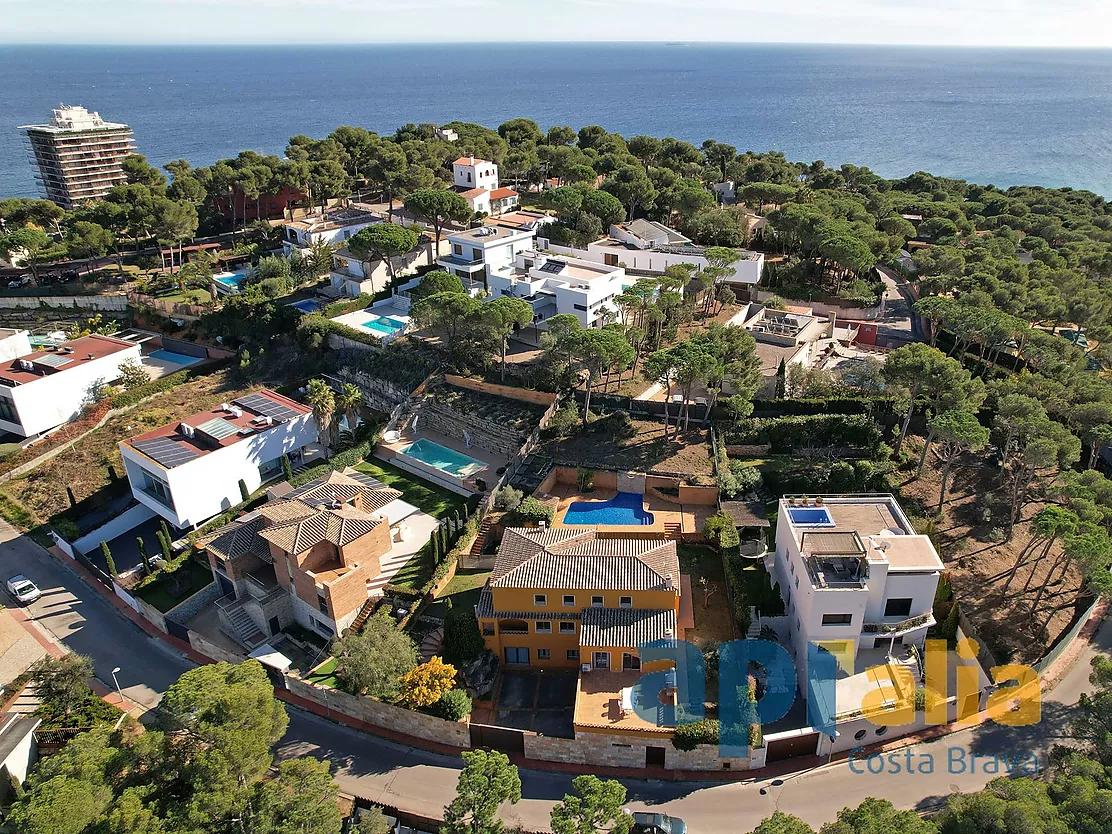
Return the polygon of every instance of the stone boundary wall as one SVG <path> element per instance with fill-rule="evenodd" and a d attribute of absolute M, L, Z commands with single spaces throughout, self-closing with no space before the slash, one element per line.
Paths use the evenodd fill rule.
<path fill-rule="evenodd" d="M 195 650 L 215 661 L 236 664 L 244 662 L 245 656 L 232 653 L 206 639 L 203 635 L 193 630 L 188 630 L 189 645 Z"/>
<path fill-rule="evenodd" d="M 367 405 L 385 413 L 390 413 L 396 406 L 407 401 L 410 396 L 410 392 L 387 381 L 349 366 L 344 366 L 338 370 L 336 375 L 340 381 L 352 383 L 358 387 L 363 394 Z"/>
<path fill-rule="evenodd" d="M 717 487 L 680 484 L 678 488 L 679 492 L 679 503 L 686 505 L 716 506 L 718 501 L 718 491 Z"/>
<path fill-rule="evenodd" d="M 60 309 L 97 311 L 102 312 L 126 312 L 129 304 L 126 294 L 87 296 L 0 296 L 0 314 L 9 310 L 56 310 Z"/>
<path fill-rule="evenodd" d="M 184 625 L 204 608 L 216 600 L 222 597 L 223 593 L 219 583 L 214 580 L 211 583 L 184 600 L 165 614 L 164 618 L 179 624 Z"/>
<path fill-rule="evenodd" d="M 287 676 L 286 683 L 290 693 L 364 722 L 428 741 L 466 749 L 472 747 L 468 722 L 454 722 L 381 702 L 369 698 L 355 696 L 333 689 L 326 690 L 307 683 L 295 677 Z"/>
<path fill-rule="evenodd" d="M 540 736 L 528 732 L 524 733 L 524 756 L 533 760 L 592 766 L 635 768 L 646 768 L 647 747 L 663 748 L 665 752 L 665 769 L 692 771 L 749 770 L 758 756 L 763 765 L 763 748 L 755 750 L 752 758 L 719 758 L 717 745 L 701 745 L 691 752 L 674 749 L 670 738 L 644 739 L 635 736 L 588 732 L 579 732 L 575 739 Z"/>
<path fill-rule="evenodd" d="M 878 318 L 883 307 L 883 303 L 868 307 L 851 306 L 813 301 L 798 301 L 784 298 L 784 301 L 790 305 L 810 307 L 815 315 L 828 317 L 833 314 L 839 317 L 846 317 L 850 319 L 872 321 Z M 781 297 L 776 292 L 758 288 L 754 294 L 757 302 L 762 303 L 772 297 Z"/>

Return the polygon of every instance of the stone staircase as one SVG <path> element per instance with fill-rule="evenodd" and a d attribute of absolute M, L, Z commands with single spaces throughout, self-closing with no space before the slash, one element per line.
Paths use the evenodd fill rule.
<path fill-rule="evenodd" d="M 664 522 L 664 534 L 665 538 L 679 540 L 682 538 L 682 524 L 675 522 Z"/>
<path fill-rule="evenodd" d="M 444 628 L 437 628 L 423 638 L 420 648 L 420 655 L 422 663 L 426 662 L 434 656 L 443 656 L 443 650 Z"/>
<path fill-rule="evenodd" d="M 370 598 L 366 600 L 355 618 L 349 627 L 352 632 L 359 633 L 371 615 L 377 602 L 381 595 L 380 593 L 378 596 Z"/>
<path fill-rule="evenodd" d="M 7 712 L 23 715 L 29 715 L 35 713 L 41 702 L 36 690 L 35 684 L 31 683 L 24 688 L 15 699 L 10 706 Z"/>
<path fill-rule="evenodd" d="M 476 560 L 481 559 L 492 525 L 490 519 L 483 519 L 477 535 L 468 554 L 470 558 Z"/>
<path fill-rule="evenodd" d="M 755 607 L 750 607 L 750 622 L 748 630 L 746 634 L 746 639 L 754 640 L 760 637 L 761 624 Z"/>
<path fill-rule="evenodd" d="M 250 649 L 254 648 L 266 641 L 266 636 L 260 631 L 255 622 L 245 610 L 242 604 L 230 604 L 222 608 L 223 616 L 220 621 L 225 630 L 242 645 Z"/>

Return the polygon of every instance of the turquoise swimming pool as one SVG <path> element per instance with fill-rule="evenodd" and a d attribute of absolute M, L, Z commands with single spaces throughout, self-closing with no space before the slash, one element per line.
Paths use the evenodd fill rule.
<path fill-rule="evenodd" d="M 487 464 L 430 440 L 421 438 L 403 449 L 402 454 L 457 477 L 462 478 L 468 477 L 485 468 Z"/>
<path fill-rule="evenodd" d="M 212 280 L 217 284 L 217 288 L 230 293 L 238 293 L 245 278 L 247 273 L 245 271 L 233 273 L 231 272 L 214 275 Z"/>
<path fill-rule="evenodd" d="M 366 318 L 361 324 L 362 327 L 380 335 L 393 335 L 407 326 L 406 322 L 399 319 L 388 316 L 381 316 L 376 314 L 368 313 Z"/>

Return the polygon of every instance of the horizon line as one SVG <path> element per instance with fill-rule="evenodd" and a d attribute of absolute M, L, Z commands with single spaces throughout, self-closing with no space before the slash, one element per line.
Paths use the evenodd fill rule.
<path fill-rule="evenodd" d="M 426 47 L 430 46 L 465 47 L 515 46 L 520 44 L 539 45 L 584 46 L 661 45 L 679 48 L 693 46 L 768 46 L 874 48 L 897 47 L 926 49 L 989 50 L 1085 51 L 1089 52 L 1112 51 L 1112 45 L 981 44 L 924 43 L 903 41 L 881 42 L 817 41 L 736 41 L 641 39 L 619 40 L 516 40 L 511 41 L 503 40 L 481 41 L 469 40 L 428 41 L 272 42 L 217 41 L 213 42 L 163 41 L 156 40 L 111 42 L 99 41 L 38 42 L 32 41 L 0 41 L 0 47 L 55 48 L 85 47 L 90 48 L 150 48 L 163 47 L 198 48 L 280 48 L 293 47 L 308 48 L 327 47 L 331 48 L 384 47 Z"/>

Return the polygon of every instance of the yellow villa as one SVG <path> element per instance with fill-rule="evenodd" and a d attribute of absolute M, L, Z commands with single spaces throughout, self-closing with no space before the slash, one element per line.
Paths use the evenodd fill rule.
<path fill-rule="evenodd" d="M 484 588 L 475 612 L 487 646 L 507 667 L 570 668 L 589 665 L 595 670 L 634 671 L 642 669 L 637 646 L 654 640 L 683 638 L 684 629 L 693 626 L 690 588 L 681 578 L 675 540 L 598 538 L 594 529 L 556 528 L 507 528 L 488 585 Z"/>

